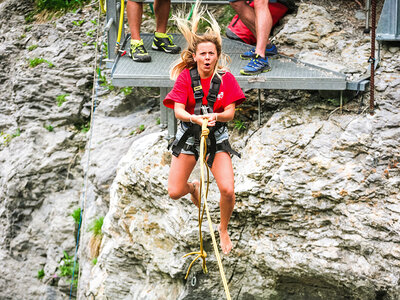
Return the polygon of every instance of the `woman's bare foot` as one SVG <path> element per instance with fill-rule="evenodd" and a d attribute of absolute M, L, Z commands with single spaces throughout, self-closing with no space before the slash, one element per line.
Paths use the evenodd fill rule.
<path fill-rule="evenodd" d="M 220 237 L 220 245 L 224 254 L 226 255 L 229 254 L 233 246 L 231 241 L 227 230 L 221 230 L 220 225 L 218 225 L 218 229 Z"/>
<path fill-rule="evenodd" d="M 199 206 L 199 191 L 200 185 L 199 181 L 196 180 L 190 183 L 190 184 L 192 188 L 191 193 L 190 191 L 191 196 L 191 200 L 198 208 Z"/>

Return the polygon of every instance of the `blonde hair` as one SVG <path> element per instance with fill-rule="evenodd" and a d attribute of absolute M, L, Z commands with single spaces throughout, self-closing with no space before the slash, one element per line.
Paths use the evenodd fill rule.
<path fill-rule="evenodd" d="M 214 70 L 214 76 L 216 73 L 219 77 L 218 71 L 222 70 L 227 71 L 230 58 L 222 52 L 222 40 L 219 25 L 213 16 L 204 8 L 200 10 L 200 5 L 201 1 L 196 1 L 191 20 L 188 20 L 183 17 L 182 13 L 172 17 L 177 24 L 178 28 L 186 40 L 188 45 L 182 52 L 179 60 L 170 68 L 170 78 L 174 81 L 185 68 L 191 69 L 195 67 L 196 63 L 193 58 L 198 46 L 200 43 L 209 42 L 213 43 L 216 47 L 218 59 L 216 66 Z M 204 20 L 209 23 L 210 26 L 208 26 L 204 34 L 198 34 L 197 31 L 200 20 Z M 205 12 L 207 12 L 209 19 L 204 18 L 203 16 Z"/>

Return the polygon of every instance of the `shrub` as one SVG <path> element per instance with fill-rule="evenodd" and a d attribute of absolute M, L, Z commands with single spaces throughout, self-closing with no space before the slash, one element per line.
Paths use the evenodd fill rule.
<path fill-rule="evenodd" d="M 66 100 L 67 102 L 66 97 L 70 95 L 68 94 L 60 94 L 62 95 L 58 95 L 56 98 L 58 108 L 59 107 L 60 107 Z"/>
<path fill-rule="evenodd" d="M 79 224 L 81 216 L 81 208 L 79 207 L 80 208 L 76 208 L 71 215 L 74 220 L 75 224 Z"/>
<path fill-rule="evenodd" d="M 33 68 L 40 64 L 45 63 L 47 63 L 50 68 L 54 67 L 54 64 L 49 61 L 46 60 L 42 58 L 32 58 L 34 59 L 29 59 L 29 66 Z"/>
<path fill-rule="evenodd" d="M 28 50 L 31 51 L 35 50 L 38 46 L 39 45 L 34 44 L 30 46 L 29 45 Z"/>
<path fill-rule="evenodd" d="M 40 281 L 45 275 L 44 269 L 40 269 L 42 270 L 38 270 L 37 277 Z"/>
<path fill-rule="evenodd" d="M 40 11 L 45 9 L 50 10 L 56 10 L 69 9 L 81 6 L 88 1 L 78 0 L 36 0 L 36 2 L 37 6 Z"/>
<path fill-rule="evenodd" d="M 102 228 L 104 217 L 100 217 L 94 220 L 89 228 L 89 231 L 93 233 L 93 235 L 97 236 L 98 235 L 102 235 Z"/>
<path fill-rule="evenodd" d="M 63 250 L 64 256 L 60 263 L 59 268 L 60 272 L 59 276 L 62 277 L 71 277 L 73 272 L 74 272 L 76 275 L 79 269 L 78 261 L 76 264 L 74 270 L 74 257 L 70 256 L 64 251 Z"/>

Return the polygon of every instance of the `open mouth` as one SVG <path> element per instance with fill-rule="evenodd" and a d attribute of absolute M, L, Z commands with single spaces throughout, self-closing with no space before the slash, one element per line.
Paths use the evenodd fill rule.
<path fill-rule="evenodd" d="M 208 67 L 210 66 L 210 63 L 205 63 L 205 66 Z"/>

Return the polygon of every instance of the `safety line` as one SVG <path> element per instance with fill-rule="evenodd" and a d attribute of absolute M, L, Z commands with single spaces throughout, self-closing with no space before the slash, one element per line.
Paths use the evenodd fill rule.
<path fill-rule="evenodd" d="M 229 289 L 226 278 L 218 248 L 214 232 L 213 225 L 208 208 L 207 200 L 209 183 L 209 168 L 206 161 L 207 146 L 206 141 L 209 133 L 209 129 L 207 128 L 208 120 L 204 118 L 202 126 L 202 131 L 200 145 L 200 158 L 201 156 L 200 165 L 201 180 L 200 185 L 200 193 L 198 207 L 199 205 L 199 224 L 200 246 L 200 252 L 192 252 L 185 255 L 184 257 L 194 254 L 198 254 L 189 266 L 185 279 L 187 279 L 191 268 L 194 263 L 198 258 L 202 258 L 203 262 L 202 266 L 203 268 L 203 272 L 207 274 L 206 259 L 207 255 L 204 250 L 203 243 L 201 228 L 204 211 L 206 211 L 209 228 L 213 244 L 214 251 L 216 256 L 219 268 L 220 273 L 224 288 L 227 300 L 231 300 Z M 203 209 L 201 214 L 201 195 L 204 199 L 204 204 Z M 205 188 L 205 178 L 204 169 L 208 170 L 207 171 L 207 184 Z"/>
<path fill-rule="evenodd" d="M 97 41 L 99 41 L 99 25 L 97 28 L 97 32 L 96 39 L 94 69 L 94 75 L 93 82 L 97 83 L 93 85 L 92 92 L 92 99 L 91 112 L 90 127 L 88 145 L 88 154 L 87 159 L 86 170 L 84 178 L 84 182 L 83 191 L 81 198 L 81 205 L 80 218 L 78 228 L 76 247 L 75 246 L 74 262 L 71 282 L 69 299 L 71 300 L 72 296 L 73 287 L 73 283 L 77 261 L 78 255 L 78 250 L 81 240 L 83 240 L 83 232 L 80 236 L 81 226 L 83 231 L 85 227 L 85 221 L 84 214 L 86 210 L 87 191 L 88 183 L 88 177 L 90 162 L 91 147 L 94 128 L 95 112 L 97 105 L 98 93 L 98 89 L 100 85 L 100 79 L 103 56 L 103 40 L 105 40 L 107 29 L 105 24 L 102 40 L 100 40 L 100 53 L 99 66 L 96 72 L 97 61 L 98 47 Z M 79 280 L 80 276 L 80 263 L 78 269 L 77 279 L 78 283 L 77 290 L 77 299 L 79 292 L 80 288 L 80 284 Z M 100 25 L 100 17 L 101 9 L 99 6 L 98 21 Z M 79 253 L 80 258 L 81 257 L 81 253 Z"/>

